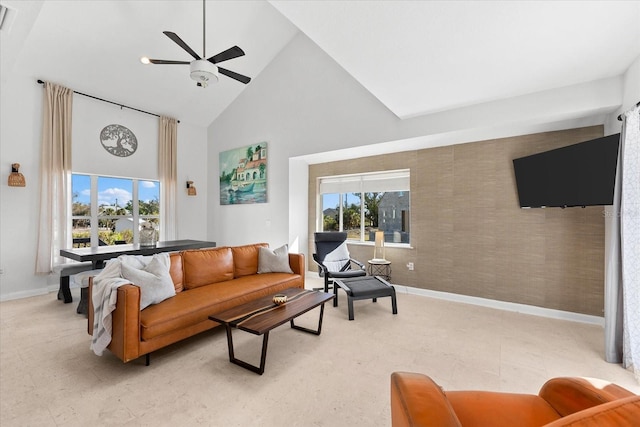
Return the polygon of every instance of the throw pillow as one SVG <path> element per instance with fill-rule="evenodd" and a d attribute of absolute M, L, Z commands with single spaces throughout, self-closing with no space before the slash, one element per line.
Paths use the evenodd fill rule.
<path fill-rule="evenodd" d="M 141 295 L 140 308 L 141 310 L 153 304 L 156 304 L 168 298 L 175 296 L 175 288 L 169 272 L 170 261 L 167 253 L 161 253 L 153 256 L 146 266 L 132 265 L 126 262 L 122 262 L 121 271 L 123 278 L 140 287 Z"/>
<path fill-rule="evenodd" d="M 350 263 L 350 256 L 346 242 L 347 241 L 343 242 L 337 247 L 332 251 L 326 254 L 325 258 L 323 259 L 322 264 L 327 268 L 329 272 L 337 272 L 342 271 L 346 264 Z"/>
<path fill-rule="evenodd" d="M 275 273 L 279 272 L 284 273 L 293 273 L 289 265 L 288 246 L 286 244 L 276 249 L 272 250 L 270 248 L 262 247 L 259 248 L 258 259 L 258 274 L 265 273 Z"/>

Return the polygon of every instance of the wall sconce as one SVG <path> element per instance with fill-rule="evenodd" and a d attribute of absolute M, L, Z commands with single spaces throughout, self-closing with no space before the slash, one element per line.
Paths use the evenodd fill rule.
<path fill-rule="evenodd" d="M 25 187 L 26 185 L 25 179 L 22 173 L 19 172 L 20 163 L 14 163 L 11 165 L 12 169 L 11 173 L 8 178 L 8 186 L 17 187 Z"/>
<path fill-rule="evenodd" d="M 195 196 L 197 195 L 196 188 L 193 184 L 193 181 L 188 181 L 186 182 L 187 194 L 190 196 Z"/>
<path fill-rule="evenodd" d="M 373 260 L 371 261 L 385 261 L 385 252 L 384 231 L 376 231 L 375 236 L 375 246 Z"/>

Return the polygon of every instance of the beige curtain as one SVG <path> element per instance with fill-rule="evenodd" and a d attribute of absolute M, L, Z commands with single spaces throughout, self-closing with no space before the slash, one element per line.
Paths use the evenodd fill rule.
<path fill-rule="evenodd" d="M 162 116 L 159 120 L 159 144 L 158 157 L 159 165 L 158 169 L 159 173 L 161 189 L 161 204 L 160 209 L 161 213 L 160 236 L 160 240 L 175 240 L 177 235 L 176 201 L 177 181 L 177 123 L 176 119 Z"/>
<path fill-rule="evenodd" d="M 63 262 L 59 254 L 59 249 L 70 247 L 71 239 L 70 233 L 69 206 L 67 202 L 69 177 L 71 171 L 72 121 L 72 105 L 73 91 L 64 87 L 45 82 L 44 91 L 41 160 L 40 170 L 41 174 L 39 223 L 38 244 L 36 258 L 36 274 L 48 274 L 52 272 L 54 265 Z"/>

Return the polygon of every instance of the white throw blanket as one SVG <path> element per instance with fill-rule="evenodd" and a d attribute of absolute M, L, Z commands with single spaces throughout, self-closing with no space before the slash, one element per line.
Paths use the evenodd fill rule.
<path fill-rule="evenodd" d="M 169 275 L 170 259 L 168 253 L 162 253 L 152 256 L 138 256 L 122 255 L 115 259 L 108 261 L 104 269 L 94 278 L 92 290 L 92 301 L 94 309 L 93 332 L 91 347 L 95 354 L 101 356 L 111 341 L 112 335 L 112 313 L 115 309 L 117 300 L 117 288 L 123 285 L 132 283 L 132 276 L 128 279 L 122 273 L 123 267 L 131 269 L 144 270 L 150 262 L 154 259 L 161 263 L 162 267 L 171 283 Z M 173 286 L 171 286 L 174 295 Z"/>

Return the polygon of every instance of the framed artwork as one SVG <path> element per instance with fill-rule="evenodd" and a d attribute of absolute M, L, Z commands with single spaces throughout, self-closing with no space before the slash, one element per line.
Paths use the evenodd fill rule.
<path fill-rule="evenodd" d="M 219 155 L 219 169 L 220 201 L 220 205 L 266 203 L 267 199 L 267 142 L 262 142 L 257 144 L 222 152 Z"/>

